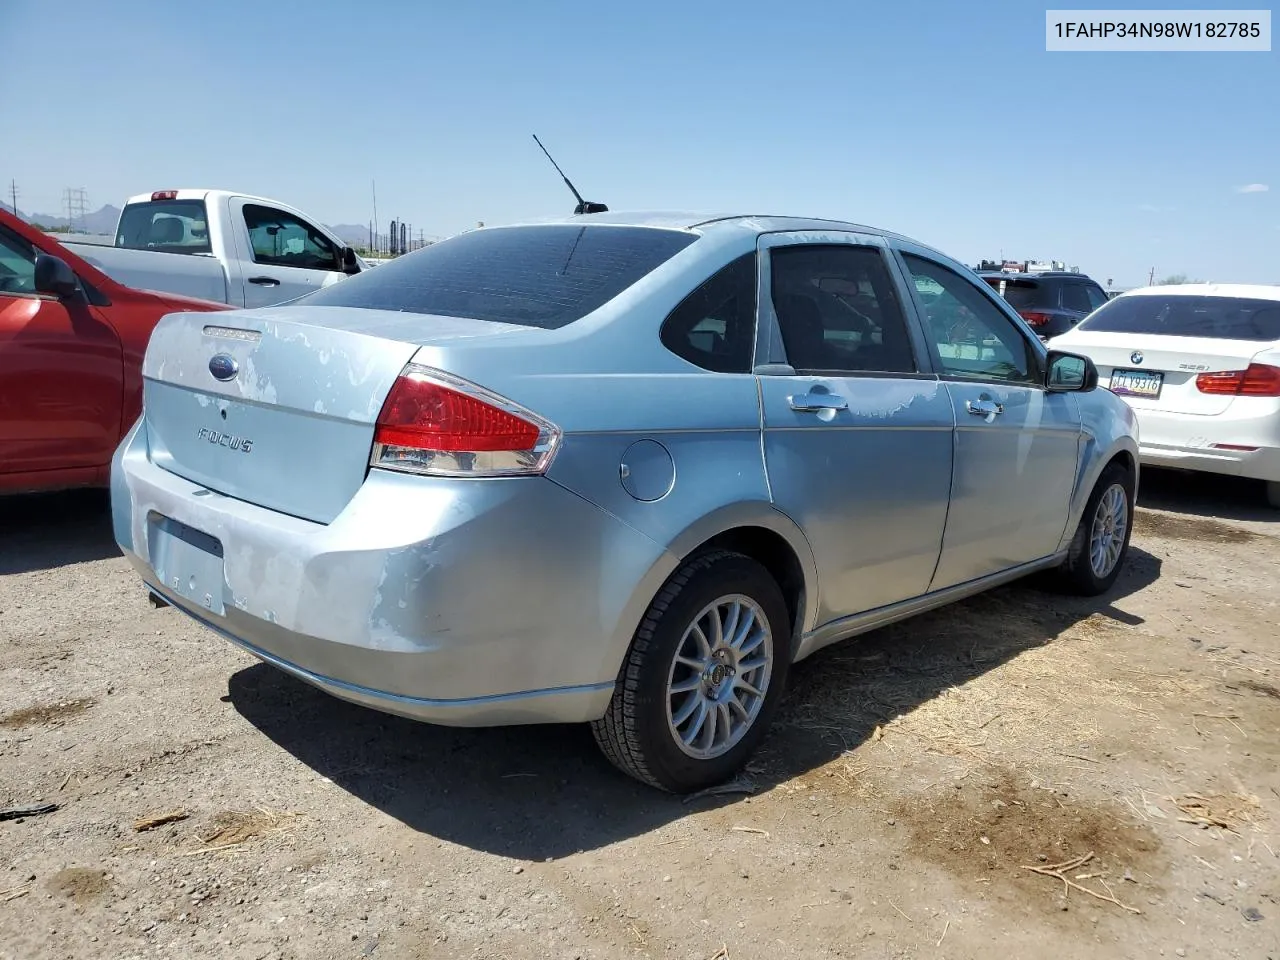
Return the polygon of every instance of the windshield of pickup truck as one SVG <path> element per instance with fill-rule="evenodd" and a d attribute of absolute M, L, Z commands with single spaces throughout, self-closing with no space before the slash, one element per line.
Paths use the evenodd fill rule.
<path fill-rule="evenodd" d="M 167 200 L 127 204 L 122 212 L 116 235 L 115 246 L 121 248 L 193 254 L 212 252 L 209 236 L 205 203 L 200 200 Z"/>

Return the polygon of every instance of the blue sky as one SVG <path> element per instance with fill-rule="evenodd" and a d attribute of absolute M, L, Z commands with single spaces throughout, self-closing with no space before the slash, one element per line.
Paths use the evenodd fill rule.
<path fill-rule="evenodd" d="M 1120 288 L 1146 282 L 1148 269 L 1222 281 L 1280 282 L 1280 53 L 1045 53 L 1044 4 L 990 0 L 921 2 L 654 0 L 641 4 L 495 1 L 354 3 L 221 0 L 213 5 L 139 0 L 0 0 L 0 181 L 17 180 L 23 210 L 58 213 L 64 186 L 86 187 L 93 208 L 139 192 L 178 186 L 222 187 L 276 197 L 329 222 L 368 222 L 371 180 L 376 180 L 380 220 L 401 217 L 429 234 L 446 235 L 474 225 L 570 212 L 573 201 L 529 136 L 536 131 L 585 195 L 619 209 L 647 208 L 789 213 L 850 219 L 906 233 L 971 263 L 982 257 L 1061 258 Z"/>

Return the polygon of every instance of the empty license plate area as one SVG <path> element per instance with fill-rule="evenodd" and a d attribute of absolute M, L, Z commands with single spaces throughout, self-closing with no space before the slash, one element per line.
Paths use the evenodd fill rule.
<path fill-rule="evenodd" d="M 216 538 L 167 517 L 154 514 L 149 519 L 149 547 L 151 564 L 161 584 L 175 593 L 216 614 L 225 614 L 224 601 L 223 546 Z"/>
<path fill-rule="evenodd" d="M 1163 384 L 1163 372 L 1117 369 L 1112 372 L 1109 387 L 1110 391 L 1118 395 L 1122 395 L 1149 398 L 1159 398 Z"/>

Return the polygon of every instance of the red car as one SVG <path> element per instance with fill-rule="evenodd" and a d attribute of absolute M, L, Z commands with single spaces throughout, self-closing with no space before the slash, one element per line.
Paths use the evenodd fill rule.
<path fill-rule="evenodd" d="M 0 494 L 107 485 L 112 454 L 141 411 L 141 362 L 152 330 L 163 315 L 178 311 L 210 311 L 228 309 L 225 304 L 136 289 L 121 285 L 18 217 L 0 209 Z"/>

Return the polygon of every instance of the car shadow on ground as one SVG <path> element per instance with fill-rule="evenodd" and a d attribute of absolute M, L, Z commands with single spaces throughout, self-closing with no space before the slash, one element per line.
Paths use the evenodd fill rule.
<path fill-rule="evenodd" d="M 1202 473 L 1143 467 L 1137 506 L 1213 519 L 1280 525 L 1280 510 L 1268 505 L 1263 481 Z"/>
<path fill-rule="evenodd" d="M 19 574 L 119 556 L 120 552 L 113 537 L 108 494 L 105 490 L 87 489 L 50 494 L 34 494 L 0 498 L 0 575 Z"/>
<path fill-rule="evenodd" d="M 239 713 L 275 743 L 344 790 L 423 834 L 485 852 L 527 860 L 542 860 L 598 848 L 659 828 L 696 809 L 738 802 L 742 797 L 704 797 L 687 802 L 631 781 L 605 762 L 585 725 L 458 730 L 419 724 L 344 703 L 267 665 L 256 664 L 229 678 L 229 698 Z M 1034 648 L 1050 643 L 1067 628 L 1096 612 L 1134 623 L 1111 605 L 1159 578 L 1160 560 L 1134 547 L 1123 575 L 1108 596 L 1085 601 L 1024 581 L 824 650 L 795 667 L 787 698 L 750 774 L 759 793 L 833 760 L 873 735 L 875 727 Z"/>

